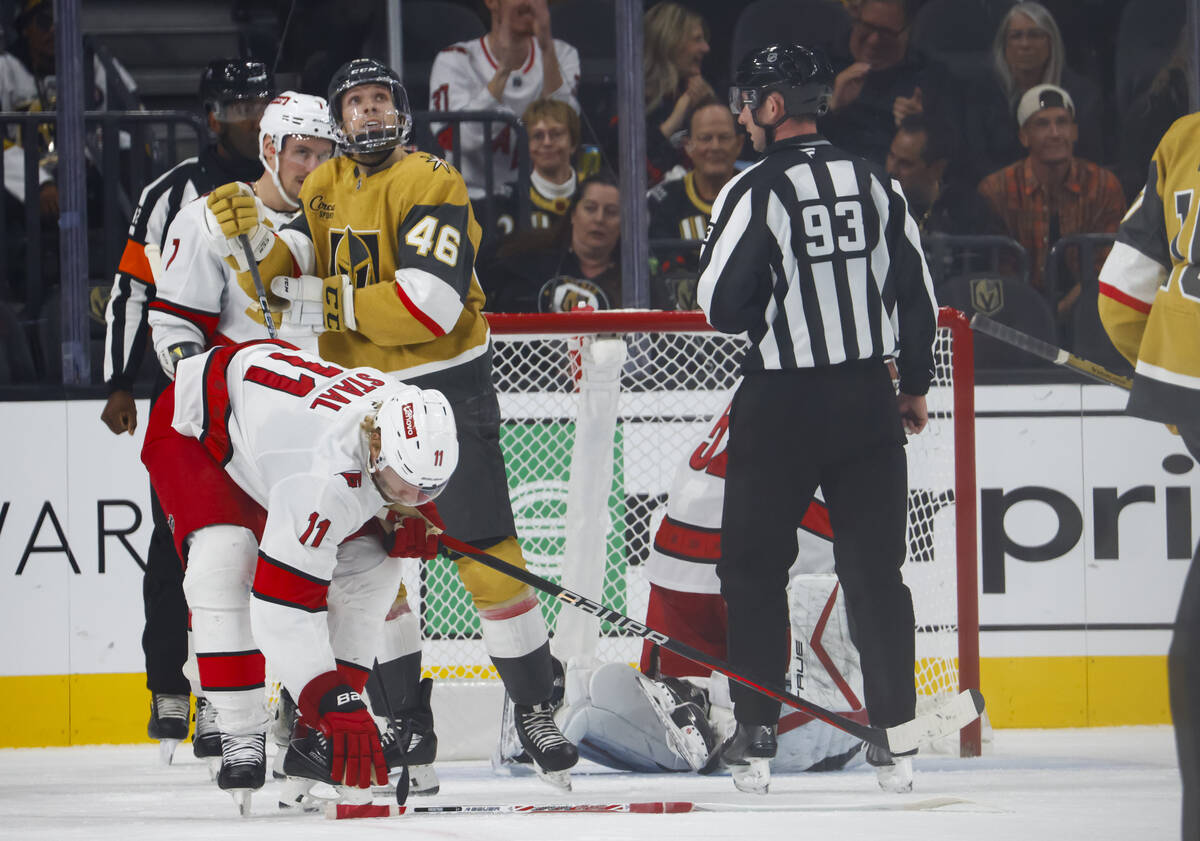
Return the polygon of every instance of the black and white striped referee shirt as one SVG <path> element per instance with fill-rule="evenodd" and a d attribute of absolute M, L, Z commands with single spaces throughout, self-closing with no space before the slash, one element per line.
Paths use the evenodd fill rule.
<path fill-rule="evenodd" d="M 158 246 L 164 263 L 172 259 L 169 244 L 164 241 L 169 225 L 183 205 L 232 180 L 255 181 L 263 172 L 258 161 L 232 161 L 219 156 L 214 145 L 202 149 L 198 157 L 185 159 L 144 188 L 131 220 L 127 241 L 116 272 L 106 314 L 107 331 L 104 365 L 104 377 L 110 391 L 131 390 L 141 364 L 148 337 L 148 306 L 154 295 L 154 277 L 144 250 L 149 243 Z"/>
<path fill-rule="evenodd" d="M 921 250 L 919 232 L 899 187 L 879 166 L 841 151 L 816 134 L 782 140 L 769 147 L 763 159 L 728 181 L 716 199 L 700 259 L 699 302 L 713 327 L 725 333 L 747 333 L 750 345 L 743 363 L 744 372 L 834 365 L 845 361 L 896 355 L 902 392 L 915 396 L 926 394 L 931 380 L 937 315 L 932 281 Z"/>

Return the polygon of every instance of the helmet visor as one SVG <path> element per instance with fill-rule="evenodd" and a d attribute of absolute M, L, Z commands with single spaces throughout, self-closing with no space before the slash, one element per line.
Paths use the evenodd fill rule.
<path fill-rule="evenodd" d="M 401 477 L 393 467 L 377 463 L 370 472 L 381 495 L 390 502 L 413 507 L 419 506 L 436 498 L 448 484 L 448 480 L 432 487 L 423 487 L 412 484 Z"/>
<path fill-rule="evenodd" d="M 744 107 L 749 107 L 753 113 L 760 105 L 760 88 L 744 88 L 732 85 L 729 92 L 729 106 L 731 111 L 735 116 L 740 114 Z"/>
<path fill-rule="evenodd" d="M 257 98 L 218 102 L 213 111 L 214 117 L 221 122 L 242 122 L 252 120 L 256 121 L 260 120 L 270 100 L 269 98 Z"/>

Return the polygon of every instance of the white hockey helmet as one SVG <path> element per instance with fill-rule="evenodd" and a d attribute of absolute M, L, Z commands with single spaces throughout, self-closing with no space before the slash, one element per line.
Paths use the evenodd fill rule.
<path fill-rule="evenodd" d="M 323 98 L 288 90 L 278 94 L 266 107 L 259 122 L 259 157 L 265 169 L 271 176 L 281 196 L 293 207 L 299 207 L 296 197 L 290 196 L 283 188 L 278 176 L 279 156 L 283 150 L 287 136 L 300 136 L 313 137 L 331 141 L 336 145 L 337 140 L 330 123 L 327 103 Z M 275 167 L 270 166 L 263 151 L 264 141 L 269 136 L 276 150 Z"/>
<path fill-rule="evenodd" d="M 380 452 L 369 468 L 379 490 L 389 501 L 414 506 L 430 501 L 440 494 L 450 480 L 458 461 L 459 450 L 454 416 L 450 404 L 440 391 L 407 385 L 379 405 L 375 417 L 375 428 L 380 434 Z"/>

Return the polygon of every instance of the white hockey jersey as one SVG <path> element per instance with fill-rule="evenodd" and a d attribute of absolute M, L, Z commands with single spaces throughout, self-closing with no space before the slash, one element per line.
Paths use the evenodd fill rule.
<path fill-rule="evenodd" d="M 665 515 L 659 524 L 645 566 L 645 576 L 652 584 L 682 592 L 715 594 L 721 592 L 715 566 L 720 557 L 720 534 L 725 483 L 726 449 L 730 407 L 728 403 L 708 433 L 697 441 L 686 460 L 678 466 L 669 494 Z M 832 535 L 826 508 L 818 493 L 810 505 L 797 532 L 798 553 L 790 574 L 833 572 Z"/>
<path fill-rule="evenodd" d="M 367 443 L 359 424 L 377 403 L 402 388 L 401 382 L 373 368 L 342 369 L 282 342 L 266 341 L 217 349 L 181 360 L 176 371 L 173 429 L 202 443 L 236 483 L 267 511 L 251 606 L 256 641 L 285 686 L 299 691 L 315 676 L 336 668 L 327 625 L 326 602 L 339 544 L 362 529 L 387 504 L 367 472 Z"/>
<path fill-rule="evenodd" d="M 148 317 L 156 352 L 161 360 L 166 349 L 180 342 L 195 342 L 206 348 L 266 338 L 268 334 L 254 287 L 246 288 L 239 284 L 238 275 L 210 250 L 204 216 L 207 203 L 200 197 L 183 206 L 167 229 L 155 294 Z M 316 353 L 318 333 L 311 328 L 287 324 L 276 314 L 275 321 L 278 337 L 304 350 Z M 295 218 L 296 212 L 273 211 L 256 198 L 261 215 L 271 227 L 278 229 Z M 263 278 L 268 288 L 272 278 Z"/>
<path fill-rule="evenodd" d="M 501 101 L 492 96 L 487 86 L 499 68 L 487 45 L 486 35 L 476 39 L 456 43 L 441 51 L 434 60 L 430 78 L 430 109 L 434 111 L 496 110 L 509 112 L 519 118 L 533 101 L 542 97 L 565 101 L 578 113 L 579 107 L 576 97 L 580 68 L 579 54 L 573 46 L 557 39 L 553 41 L 563 83 L 556 91 L 543 91 L 543 52 L 531 37 L 529 57 L 525 64 L 508 77 Z M 496 186 L 513 181 L 517 175 L 518 150 L 511 129 L 505 124 L 492 124 L 491 150 L 484 151 L 484 127 L 478 123 L 463 123 L 461 137 L 462 160 L 452 158 L 454 124 L 434 124 L 433 129 L 447 157 L 461 172 L 473 200 L 485 195 L 485 168 L 490 157 Z"/>

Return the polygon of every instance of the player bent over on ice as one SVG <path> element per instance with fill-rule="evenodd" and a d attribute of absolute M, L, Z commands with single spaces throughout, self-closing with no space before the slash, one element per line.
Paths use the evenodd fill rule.
<path fill-rule="evenodd" d="M 228 241 L 245 236 L 284 321 L 318 319 L 325 331 L 319 337 L 319 356 L 341 366 L 368 365 L 445 395 L 454 411 L 465 470 L 452 479 L 438 503 L 450 533 L 520 567 L 526 566 L 513 519 L 505 466 L 499 443 L 499 406 L 492 379 L 490 332 L 482 311 L 484 296 L 473 269 L 480 233 L 461 174 L 438 157 L 405 149 L 412 121 L 404 89 L 394 71 L 373 60 L 355 59 L 335 72 L 328 91 L 330 115 L 342 154 L 317 168 L 301 187 L 302 216 L 277 233 L 264 224 L 251 197 L 236 183 L 210 193 L 207 207 Z M 460 576 L 479 612 L 483 641 L 515 707 L 517 732 L 543 780 L 566 789 L 579 754 L 553 723 L 554 676 L 546 626 L 535 594 L 527 585 L 466 558 L 457 558 Z M 376 673 L 398 720 L 428 696 L 428 684 L 420 680 L 420 641 L 416 619 L 410 614 L 391 624 L 408 633 L 398 640 L 390 633 Z M 246 272 L 240 247 L 223 249 Z"/>
<path fill-rule="evenodd" d="M 266 660 L 298 703 L 300 720 L 283 765 L 288 775 L 364 791 L 388 779 L 379 732 L 360 695 L 377 651 L 381 624 L 399 584 L 399 556 L 432 556 L 440 520 L 432 501 L 445 487 L 459 459 L 453 412 L 440 392 L 411 386 L 370 367 L 341 368 L 278 340 L 221 347 L 179 361 L 175 379 L 152 410 L 142 454 L 186 565 L 184 588 L 191 612 L 199 671 L 222 728 L 222 762 L 217 784 L 233 793 L 243 815 L 249 811 L 250 793 L 264 785 L 267 714 L 263 700 Z"/>

